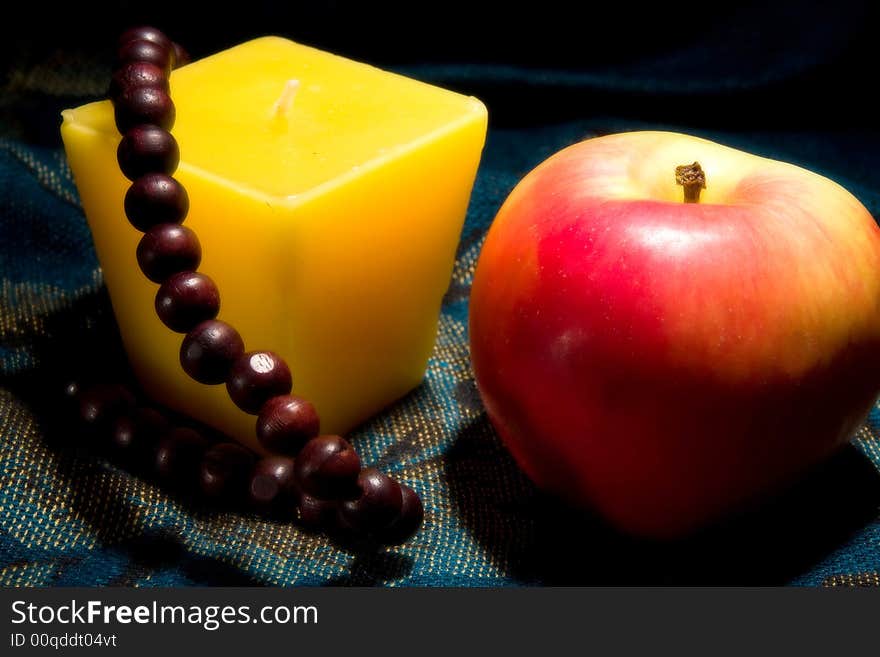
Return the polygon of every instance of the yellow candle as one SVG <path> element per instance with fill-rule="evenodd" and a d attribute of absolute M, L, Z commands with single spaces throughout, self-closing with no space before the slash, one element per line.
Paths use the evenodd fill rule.
<path fill-rule="evenodd" d="M 317 405 L 324 433 L 344 433 L 420 383 L 435 338 L 437 320 L 485 137 L 487 113 L 480 101 L 275 37 L 251 41 L 174 71 L 169 82 L 178 117 L 173 131 L 183 155 L 176 176 L 189 192 L 191 210 L 185 223 L 198 234 L 204 252 L 200 269 L 215 280 L 221 292 L 220 318 L 239 329 L 248 350 L 273 349 L 288 361 L 294 376 L 294 391 Z M 123 198 L 128 185 L 114 158 L 119 140 L 109 100 L 64 111 L 62 135 L 129 359 L 143 387 L 155 400 L 213 426 L 255 449 L 254 417 L 235 408 L 223 385 L 205 386 L 188 378 L 177 361 L 182 337 L 163 326 L 153 310 L 157 286 L 141 274 L 134 255 L 140 235 L 124 217 Z"/>

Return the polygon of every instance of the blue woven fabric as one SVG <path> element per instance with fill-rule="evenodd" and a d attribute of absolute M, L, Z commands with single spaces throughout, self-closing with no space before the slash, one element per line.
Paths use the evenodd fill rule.
<path fill-rule="evenodd" d="M 421 533 L 404 547 L 368 554 L 353 553 L 292 525 L 266 521 L 245 514 L 216 512 L 181 500 L 77 444 L 66 425 L 57 426 L 41 398 L 66 375 L 76 376 L 87 362 L 124 377 L 125 366 L 87 227 L 62 152 L 9 139 L 0 142 L 0 310 L 0 482 L 0 584 L 57 585 L 90 584 L 168 585 L 239 583 L 296 584 L 497 585 L 524 583 L 682 583 L 707 582 L 827 584 L 877 583 L 880 524 L 877 520 L 880 407 L 854 445 L 789 495 L 761 511 L 685 543 L 656 547 L 621 538 L 591 519 L 542 498 L 519 472 L 487 423 L 477 395 L 468 362 L 466 323 L 469 284 L 485 230 L 507 193 L 525 172 L 556 149 L 598 132 L 646 127 L 642 124 L 605 122 L 601 125 L 569 123 L 536 130 L 498 129 L 491 131 L 471 203 L 450 288 L 444 304 L 436 346 L 424 385 L 352 437 L 366 462 L 377 463 L 419 490 L 427 505 L 427 521 Z M 854 191 L 874 214 L 880 209 L 880 194 L 844 170 L 827 166 L 828 139 L 792 134 L 784 138 L 700 133 L 732 145 L 798 162 L 823 171 Z"/>
<path fill-rule="evenodd" d="M 855 124 L 867 106 L 852 99 L 853 89 L 841 83 L 833 103 L 798 81 L 842 55 L 861 19 L 854 1 L 844 0 L 847 9 L 818 22 L 822 9 L 796 7 L 802 23 L 758 5 L 738 22 L 716 13 L 702 36 L 644 59 L 580 70 L 505 64 L 434 61 L 398 67 L 401 72 L 478 95 L 490 106 L 490 129 L 424 384 L 349 436 L 365 462 L 379 465 L 416 489 L 426 504 L 425 526 L 407 545 L 378 551 L 357 551 L 288 522 L 270 521 L 247 513 L 211 509 L 114 463 L 79 439 L 75 427 L 59 412 L 55 395 L 64 381 L 84 375 L 120 381 L 130 377 L 84 216 L 58 138 L 58 110 L 103 94 L 109 70 L 93 52 L 77 57 L 18 55 L 21 65 L 6 76 L 0 95 L 0 585 L 373 585 L 482 586 L 536 584 L 725 584 L 880 585 L 880 405 L 851 444 L 794 488 L 757 509 L 691 539 L 670 544 L 650 544 L 619 536 L 593 517 L 543 497 L 520 472 L 487 421 L 473 381 L 467 346 L 468 295 L 475 265 L 488 226 L 510 189 L 534 166 L 559 149 L 590 136 L 632 129 L 666 129 L 686 132 L 819 171 L 851 190 L 876 217 L 880 217 L 880 136 Z M 703 116 L 688 113 L 698 95 Z M 775 23 L 785 28 L 774 32 L 759 28 Z"/>

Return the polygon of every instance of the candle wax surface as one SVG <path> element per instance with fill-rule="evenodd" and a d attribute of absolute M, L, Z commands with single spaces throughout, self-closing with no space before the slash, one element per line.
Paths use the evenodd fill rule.
<path fill-rule="evenodd" d="M 190 211 L 185 223 L 197 233 L 204 253 L 200 270 L 216 280 L 222 297 L 219 318 L 238 328 L 248 350 L 272 349 L 286 359 L 294 375 L 294 392 L 316 403 L 324 433 L 345 433 L 420 383 L 435 337 L 440 303 L 447 286 L 486 131 L 486 108 L 477 100 L 279 38 L 265 36 L 175 70 L 169 79 L 177 116 L 172 132 L 181 147 L 181 162 L 175 176 L 189 192 Z M 255 449 L 254 417 L 236 409 L 223 387 L 198 384 L 187 377 L 177 360 L 182 336 L 163 327 L 154 310 L 155 285 L 142 276 L 134 256 L 141 234 L 125 220 L 122 199 L 129 184 L 116 165 L 117 133 L 109 100 L 65 111 L 61 135 L 93 237 L 123 341 L 135 372 L 147 392 L 158 401 L 209 424 Z"/>

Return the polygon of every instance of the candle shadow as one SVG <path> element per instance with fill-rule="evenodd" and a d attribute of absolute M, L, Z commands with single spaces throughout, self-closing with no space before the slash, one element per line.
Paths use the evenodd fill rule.
<path fill-rule="evenodd" d="M 92 569 L 96 556 L 91 550 L 62 548 L 56 555 L 57 568 L 50 585 L 90 584 L 82 580 L 85 572 L 94 572 L 96 583 L 125 586 L 142 582 L 158 571 L 173 570 L 176 576 L 197 585 L 259 585 L 260 581 L 237 568 L 212 557 L 190 553 L 179 530 L 173 527 L 144 527 L 142 508 L 127 495 L 97 494 L 108 489 L 102 483 L 117 465 L 131 472 L 136 471 L 132 464 L 113 459 L 96 445 L 83 440 L 76 430 L 71 430 L 71 416 L 59 409 L 65 404 L 61 392 L 65 383 L 72 379 L 119 382 L 136 389 L 135 382 L 128 368 L 105 289 L 100 288 L 94 292 L 79 295 L 68 308 L 39 318 L 39 331 L 22 331 L 19 343 L 7 344 L 8 348 L 26 349 L 29 357 L 37 365 L 0 378 L 0 386 L 13 394 L 17 402 L 24 404 L 35 422 L 35 433 L 39 438 L 32 453 L 22 456 L 51 462 L 52 489 L 69 492 L 65 497 L 66 515 L 85 525 L 85 529 L 71 529 L 78 534 L 84 532 L 110 553 L 121 566 L 117 573 L 107 576 L 106 567 Z M 169 491 L 170 496 L 188 512 L 205 513 L 207 509 L 179 491 Z M 95 495 L 70 494 L 79 488 L 97 491 Z M 63 545 L 63 535 L 55 544 Z"/>
<path fill-rule="evenodd" d="M 518 469 L 483 416 L 461 429 L 445 461 L 453 506 L 473 536 L 497 563 L 506 564 L 506 574 L 524 583 L 547 585 L 783 585 L 809 570 L 861 528 L 876 519 L 880 496 L 880 474 L 868 458 L 849 444 L 789 488 L 753 508 L 686 539 L 669 542 L 639 540 L 620 534 L 592 515 L 539 493 Z M 496 470 L 485 478 L 473 475 L 487 467 Z M 507 489 L 497 485 L 505 481 Z"/>
<path fill-rule="evenodd" d="M 125 487 L 107 486 L 107 476 L 122 471 L 146 484 L 158 484 L 163 495 L 179 509 L 180 517 L 227 523 L 220 515 L 230 513 L 253 516 L 254 525 L 262 521 L 242 504 L 204 500 L 192 489 L 151 477 L 145 464 L 116 454 L 90 440 L 75 429 L 69 402 L 62 397 L 63 386 L 70 380 L 120 383 L 137 392 L 137 384 L 129 368 L 104 287 L 77 296 L 68 308 L 39 317 L 36 330 L 9 331 L 21 338 L 6 347 L 25 350 L 29 359 L 37 365 L 0 377 L 0 387 L 12 393 L 17 403 L 24 404 L 35 424 L 31 447 L 19 456 L 26 468 L 30 459 L 39 460 L 52 474 L 51 488 L 64 494 L 64 515 L 84 525 L 69 531 L 86 535 L 100 546 L 99 551 L 64 547 L 62 530 L 55 555 L 56 570 L 48 585 L 108 585 L 129 586 L 163 577 L 196 585 L 253 586 L 271 583 L 217 557 L 195 553 L 186 546 L 193 541 L 175 521 L 157 518 L 155 523 L 145 523 L 143 503 L 137 496 L 153 496 L 139 486 L 133 494 L 124 494 Z M 356 553 L 350 571 L 329 584 L 378 584 L 407 575 L 413 566 L 410 558 L 311 532 L 308 528 L 296 527 L 306 541 L 331 541 L 335 547 Z M 108 574 L 103 558 L 115 563 L 118 571 Z M 185 417 L 173 416 L 174 423 L 187 423 Z"/>

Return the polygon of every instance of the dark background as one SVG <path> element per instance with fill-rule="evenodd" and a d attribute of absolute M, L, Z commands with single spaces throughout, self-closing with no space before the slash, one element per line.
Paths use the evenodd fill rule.
<path fill-rule="evenodd" d="M 877 60 L 875 48 L 879 11 L 872 2 L 853 0 L 819 3 L 793 1 L 725 3 L 701 2 L 458 2 L 242 2 L 149 3 L 141 2 L 81 3 L 26 3 L 17 6 L 16 19 L 6 17 L 0 30 L 0 45 L 6 89 L 15 91 L 28 82 L 27 74 L 47 65 L 62 74 L 76 75 L 76 66 L 98 66 L 108 75 L 116 37 L 125 27 L 144 23 L 157 25 L 199 58 L 261 34 L 276 34 L 385 67 L 405 71 L 480 97 L 489 105 L 494 126 L 610 116 L 714 128 L 856 130 L 873 128 Z M 9 118 L 8 102 L 0 101 Z"/>

